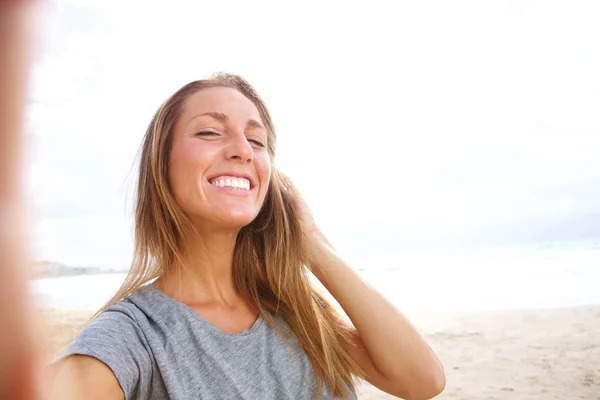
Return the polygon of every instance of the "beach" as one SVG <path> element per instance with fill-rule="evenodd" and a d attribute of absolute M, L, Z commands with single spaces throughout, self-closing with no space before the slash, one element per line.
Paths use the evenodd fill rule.
<path fill-rule="evenodd" d="M 600 400 L 600 305 L 568 308 L 465 312 L 411 313 L 410 318 L 421 331 L 444 364 L 447 376 L 447 385 L 445 391 L 435 399 L 459 400 L 508 399 L 514 400 L 579 399 Z M 65 346 L 86 322 L 93 312 L 89 310 L 60 310 L 42 309 L 41 314 L 45 329 L 44 357 L 49 360 Z M 365 383 L 359 389 L 359 400 L 381 400 L 394 398 Z"/>

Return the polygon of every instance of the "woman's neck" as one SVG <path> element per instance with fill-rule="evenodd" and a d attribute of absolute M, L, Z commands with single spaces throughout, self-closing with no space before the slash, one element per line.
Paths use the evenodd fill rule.
<path fill-rule="evenodd" d="M 232 272 L 233 261 L 237 232 L 217 232 L 213 230 L 209 235 L 198 234 L 194 240 L 188 240 L 181 245 L 180 260 L 176 259 L 174 265 L 167 269 L 167 272 L 156 281 L 155 285 L 171 296 L 188 305 L 207 303 L 215 303 L 229 304 L 239 301 L 239 295 L 234 287 Z"/>

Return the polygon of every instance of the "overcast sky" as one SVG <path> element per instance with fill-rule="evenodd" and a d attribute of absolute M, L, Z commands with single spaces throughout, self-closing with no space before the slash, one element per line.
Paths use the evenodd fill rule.
<path fill-rule="evenodd" d="M 35 253 L 40 258 L 80 265 L 127 266 L 131 251 L 130 221 L 134 160 L 147 124 L 158 105 L 183 84 L 221 70 L 241 74 L 251 81 L 265 98 L 275 120 L 279 141 L 276 164 L 290 175 L 305 194 L 320 224 L 340 247 L 378 250 L 381 243 L 402 248 L 492 242 L 590 238 L 600 236 L 600 5 L 595 1 L 535 1 L 305 2 L 225 1 L 201 2 L 146 2 L 106 0 L 55 0 L 49 3 L 40 54 L 33 76 L 30 115 L 30 194 L 37 213 Z"/>

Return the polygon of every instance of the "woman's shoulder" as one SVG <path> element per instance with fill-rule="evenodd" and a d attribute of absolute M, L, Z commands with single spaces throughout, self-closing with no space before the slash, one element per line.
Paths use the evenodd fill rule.
<path fill-rule="evenodd" d="M 83 328 L 66 348 L 59 355 L 50 366 L 50 375 L 65 363 L 61 362 L 72 356 L 87 356 L 96 359 L 109 368 L 116 378 L 124 393 L 129 397 L 141 387 L 148 387 L 154 366 L 154 361 L 148 340 L 150 335 L 148 318 L 135 301 L 137 293 L 125 299 L 111 305 Z"/>
<path fill-rule="evenodd" d="M 59 355 L 59 359 L 71 355 L 79 354 L 92 356 L 96 358 L 103 359 L 103 355 L 135 348 L 136 344 L 143 348 L 144 346 L 144 335 L 139 321 L 142 314 L 135 304 L 125 301 L 121 301 L 113 304 L 82 328 L 65 350 Z"/>
<path fill-rule="evenodd" d="M 144 289 L 142 288 L 123 300 L 113 303 L 83 327 L 68 346 L 59 354 L 55 362 L 70 355 L 87 355 L 102 359 L 104 354 L 119 351 L 131 352 L 127 349 L 136 349 L 138 355 L 144 353 L 135 348 L 146 348 L 146 335 L 143 331 L 148 324 L 146 315 L 143 309 L 144 300 L 136 299 L 143 294 Z"/>
<path fill-rule="evenodd" d="M 98 334 L 109 337 L 112 333 L 116 334 L 120 331 L 122 336 L 141 327 L 140 322 L 144 317 L 144 313 L 133 303 L 125 299 L 111 305 L 99 314 L 91 321 L 79 332 L 78 337 L 85 336 L 91 336 Z"/>

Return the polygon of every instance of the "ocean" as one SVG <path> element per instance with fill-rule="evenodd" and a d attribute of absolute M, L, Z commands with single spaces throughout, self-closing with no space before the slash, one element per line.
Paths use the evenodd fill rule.
<path fill-rule="evenodd" d="M 493 248 L 444 252 L 422 252 L 380 255 L 376 257 L 358 257 L 349 259 L 349 263 L 368 281 L 402 309 L 412 312 L 454 312 L 533 308 L 553 308 L 600 304 L 600 241 L 551 245 Z M 106 274 L 40 279 L 31 282 L 31 291 L 41 307 L 63 309 L 98 308 L 117 290 L 124 278 L 125 274 Z"/>

